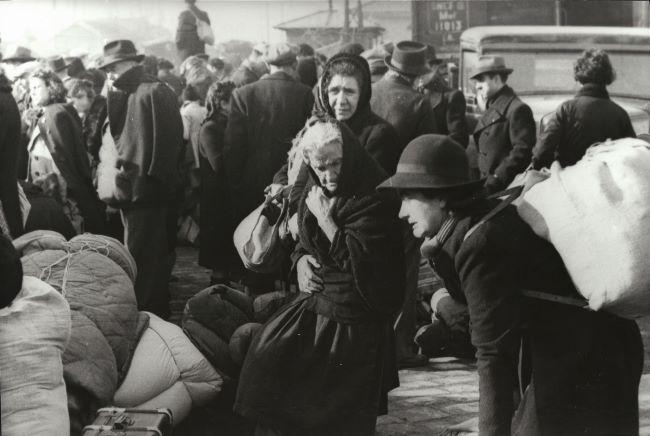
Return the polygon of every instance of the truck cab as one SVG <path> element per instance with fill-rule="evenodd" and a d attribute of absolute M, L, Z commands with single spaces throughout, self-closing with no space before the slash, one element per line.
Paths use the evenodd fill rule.
<path fill-rule="evenodd" d="M 468 101 L 468 120 L 472 129 L 481 112 L 476 106 L 475 89 L 469 78 L 480 56 L 485 55 L 499 55 L 505 58 L 507 66 L 514 69 L 507 82 L 526 104 L 531 107 L 539 130 L 547 116 L 553 113 L 562 102 L 572 98 L 580 87 L 573 77 L 573 66 L 580 53 L 589 47 L 607 50 L 616 73 L 616 79 L 608 88 L 610 98 L 627 111 L 637 134 L 650 133 L 650 28 L 567 26 L 485 26 L 466 29 L 460 36 L 460 49 L 459 84 Z"/>

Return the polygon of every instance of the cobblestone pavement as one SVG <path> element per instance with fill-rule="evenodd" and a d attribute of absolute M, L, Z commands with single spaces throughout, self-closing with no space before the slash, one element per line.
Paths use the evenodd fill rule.
<path fill-rule="evenodd" d="M 376 436 L 417 436 L 422 435 L 435 436 L 450 425 L 457 424 L 475 416 L 478 411 L 478 381 L 475 362 L 450 358 L 430 359 L 429 365 L 425 367 L 400 371 L 400 387 L 391 392 L 389 399 L 389 414 L 378 419 Z M 180 279 L 172 284 L 172 322 L 180 323 L 182 310 L 188 298 L 209 284 L 209 272 L 196 265 L 196 250 L 188 247 L 179 247 L 177 263 L 173 274 Z M 640 388 L 640 417 L 641 435 L 650 436 L 650 317 L 639 321 L 645 347 L 645 369 Z M 209 425 L 219 426 L 219 422 L 211 420 Z M 211 432 L 200 432 L 200 436 L 214 434 Z M 238 435 L 243 433 L 236 432 L 229 434 Z M 222 436 L 222 432 L 213 433 Z"/>

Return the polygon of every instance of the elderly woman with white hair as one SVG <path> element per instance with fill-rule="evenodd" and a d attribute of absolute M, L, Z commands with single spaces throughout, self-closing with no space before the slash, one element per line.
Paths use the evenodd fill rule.
<path fill-rule="evenodd" d="M 298 210 L 298 244 L 292 256 L 297 274 L 300 292 L 268 321 L 254 338 L 242 368 L 234 411 L 256 422 L 258 435 L 374 435 L 377 414 L 386 413 L 387 392 L 398 385 L 391 319 L 400 307 L 403 295 L 402 244 L 396 215 L 397 198 L 374 191 L 374 184 L 386 174 L 363 148 L 348 127 L 331 117 L 319 115 L 312 118 L 303 132 L 298 145 L 310 170 L 306 185 L 300 188 Z"/>

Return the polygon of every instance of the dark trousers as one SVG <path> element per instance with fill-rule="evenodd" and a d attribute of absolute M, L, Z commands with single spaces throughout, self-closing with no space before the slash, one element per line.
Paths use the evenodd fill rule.
<path fill-rule="evenodd" d="M 154 206 L 152 207 L 135 207 L 122 210 L 121 213 L 124 226 L 124 242 L 136 262 L 137 268 L 137 276 L 135 287 L 138 309 L 152 312 L 164 319 L 168 318 L 170 314 L 169 301 L 170 303 L 169 282 L 175 258 L 174 243 L 175 232 L 170 223 L 175 222 L 170 215 L 175 215 L 168 206 Z"/>
<path fill-rule="evenodd" d="M 398 361 L 414 354 L 414 339 L 417 328 L 416 310 L 417 298 L 417 289 L 420 260 L 421 260 L 420 247 L 423 241 L 415 238 L 412 234 L 410 228 L 403 228 L 404 236 L 404 245 L 406 268 L 405 293 L 403 305 L 394 324 L 394 328 L 396 340 L 396 348 Z"/>

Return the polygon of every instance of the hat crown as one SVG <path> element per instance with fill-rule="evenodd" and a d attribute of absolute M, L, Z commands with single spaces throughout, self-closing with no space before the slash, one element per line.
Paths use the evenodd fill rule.
<path fill-rule="evenodd" d="M 277 43 L 279 44 L 274 44 L 268 47 L 268 50 L 266 56 L 266 62 L 272 65 L 281 66 L 290 65 L 296 61 L 297 54 L 297 50 L 291 45 L 286 43 Z"/>
<path fill-rule="evenodd" d="M 49 68 L 50 69 L 55 72 L 62 70 L 66 67 L 66 63 L 64 59 L 60 56 L 52 56 L 48 58 L 47 57 L 46 62 Z"/>
<path fill-rule="evenodd" d="M 137 54 L 137 51 L 132 41 L 128 40 L 118 40 L 107 43 L 104 47 L 104 56 L 132 56 Z"/>
<path fill-rule="evenodd" d="M 398 173 L 400 168 L 406 172 L 412 172 L 447 178 L 457 183 L 461 183 L 470 181 L 468 159 L 464 149 L 454 141 L 443 135 L 427 134 L 418 137 L 410 142 L 404 150 L 398 164 Z"/>
<path fill-rule="evenodd" d="M 500 56 L 488 55 L 484 55 L 479 57 L 476 66 L 472 75 L 470 78 L 474 78 L 482 74 L 487 73 L 501 73 L 508 74 L 512 73 L 513 69 L 507 67 L 505 61 L 504 57 Z"/>
<path fill-rule="evenodd" d="M 426 67 L 427 48 L 425 44 L 413 41 L 402 41 L 396 44 L 391 56 L 387 57 L 386 60 L 388 67 L 396 70 L 401 73 L 415 76 L 424 74 L 430 70 Z"/>

